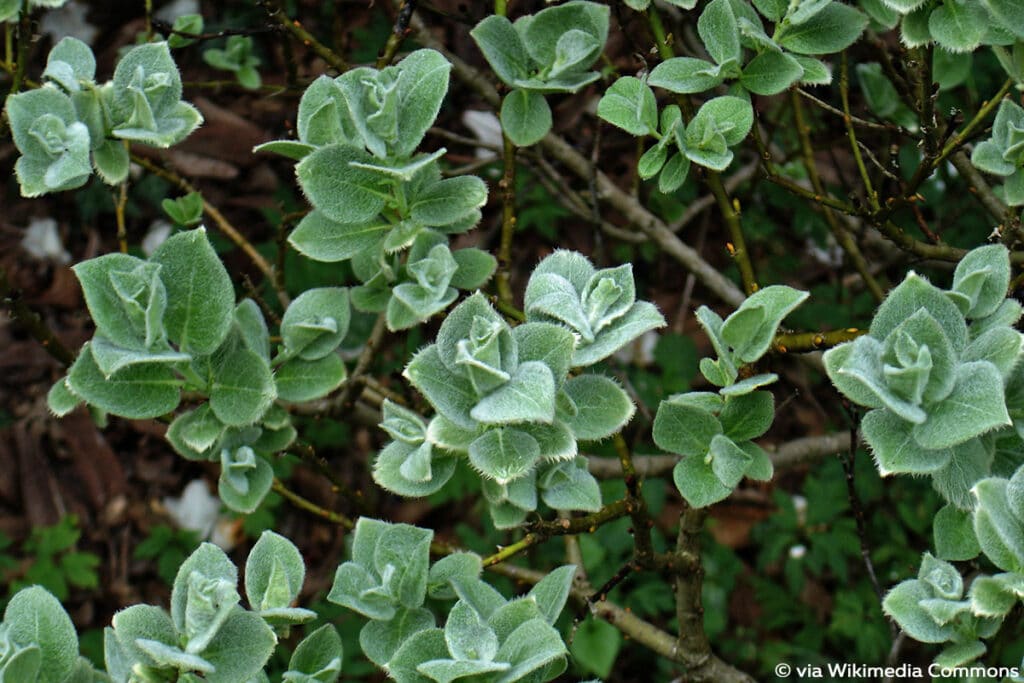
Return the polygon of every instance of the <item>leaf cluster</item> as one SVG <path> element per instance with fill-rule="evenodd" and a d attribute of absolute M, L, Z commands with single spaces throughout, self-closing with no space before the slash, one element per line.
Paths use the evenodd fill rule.
<path fill-rule="evenodd" d="M 327 263 L 351 260 L 353 271 L 362 284 L 352 290 L 352 304 L 363 312 L 385 312 L 389 330 L 408 329 L 450 306 L 457 296 L 457 289 L 472 290 L 482 286 L 494 272 L 497 263 L 491 255 L 474 247 L 451 251 L 446 235 L 466 232 L 480 220 L 480 207 L 487 201 L 487 186 L 476 176 L 443 177 L 437 160 L 446 152 L 414 153 L 437 115 L 448 86 L 450 64 L 435 50 L 416 50 L 396 65 L 379 70 L 359 66 L 334 79 L 322 76 L 309 86 L 300 101 L 297 125 L 298 140 L 269 142 L 255 148 L 297 159 L 296 173 L 300 186 L 314 207 L 290 234 L 289 243 L 304 256 Z"/>
<path fill-rule="evenodd" d="M 634 405 L 614 380 L 590 372 L 569 376 L 570 370 L 598 362 L 665 321 L 652 304 L 637 300 L 630 266 L 598 270 L 578 252 L 558 251 L 542 261 L 533 272 L 525 295 L 526 322 L 512 328 L 478 292 L 453 309 L 439 330 L 437 341 L 415 354 L 403 374 L 438 412 L 428 423 L 410 411 L 386 402 L 382 427 L 394 438 L 377 457 L 373 476 L 382 487 L 403 495 L 424 496 L 439 490 L 453 474 L 457 457 L 465 457 L 484 479 L 483 488 L 495 525 L 502 529 L 517 526 L 538 506 L 538 498 L 553 508 L 596 511 L 602 504 L 598 486 L 579 454 L 578 440 L 601 440 L 619 431 L 633 415 Z"/>
<path fill-rule="evenodd" d="M 363 517 L 357 523 L 352 546 L 352 560 L 339 566 L 328 599 L 370 618 L 360 632 L 359 641 L 365 654 L 399 683 L 427 680 L 448 683 L 456 679 L 481 683 L 552 680 L 566 668 L 566 647 L 553 625 L 568 598 L 576 567 L 569 565 L 555 570 L 534 586 L 526 596 L 509 601 L 480 578 L 481 559 L 473 553 L 453 553 L 430 565 L 429 554 L 433 532 L 402 524 L 391 524 Z M 424 606 L 427 598 L 454 602 L 443 628 L 435 626 L 435 614 Z"/>
<path fill-rule="evenodd" d="M 692 507 L 705 507 L 726 498 L 745 476 L 757 480 L 770 480 L 773 473 L 772 464 L 766 453 L 752 441 L 770 428 L 774 418 L 774 398 L 770 392 L 758 389 L 777 380 L 776 374 L 758 374 L 739 379 L 739 368 L 754 363 L 766 353 L 778 327 L 786 315 L 807 298 L 808 294 L 783 285 L 773 285 L 754 293 L 724 321 L 709 308 L 702 306 L 696 314 L 718 355 L 717 359 L 705 358 L 700 361 L 700 371 L 711 384 L 721 387 L 719 392 L 690 392 L 673 395 L 659 404 L 653 427 L 653 437 L 656 444 L 667 451 L 684 456 L 675 466 L 672 475 L 677 488 Z"/>
<path fill-rule="evenodd" d="M 6 110 L 15 144 L 21 154 L 14 168 L 23 196 L 30 197 L 80 187 L 88 180 L 94 169 L 107 184 L 118 184 L 126 178 L 129 170 L 128 141 L 166 148 L 186 138 L 203 120 L 201 114 L 191 105 L 181 100 L 182 86 L 179 71 L 165 42 L 135 46 L 118 63 L 112 80 L 100 85 L 95 80 L 96 61 L 90 46 L 70 36 L 61 40 L 50 52 L 43 78 L 46 82 L 43 87 L 9 96 L 6 102 Z"/>
<path fill-rule="evenodd" d="M 503 99 L 500 115 L 503 132 L 517 146 L 531 146 L 546 135 L 552 126 L 552 113 L 544 95 L 555 93 L 574 93 L 599 78 L 599 73 L 590 70 L 604 48 L 609 28 L 609 7 L 584 0 L 574 0 L 564 4 L 547 8 L 533 15 L 526 15 L 513 22 L 501 15 L 491 15 L 479 23 L 470 33 L 495 73 L 511 90 Z"/>
<path fill-rule="evenodd" d="M 308 401 L 325 396 L 340 385 L 347 373 L 337 350 L 349 327 L 350 314 L 348 291 L 343 288 L 311 288 L 290 303 L 281 321 L 281 345 L 272 357 L 268 326 L 258 305 L 249 298 L 236 305 L 232 282 L 209 242 L 203 227 L 171 236 L 146 260 L 120 253 L 102 256 L 74 266 L 97 330 L 92 340 L 86 343 L 66 377 L 56 383 L 48 396 L 51 411 L 62 416 L 83 401 L 104 412 L 134 419 L 154 418 L 172 413 L 180 404 L 183 391 L 195 392 L 207 400 L 176 416 L 166 434 L 177 453 L 191 460 L 218 460 L 222 466 L 218 490 L 223 501 L 235 511 L 253 512 L 272 486 L 273 470 L 267 457 L 288 447 L 297 436 L 284 403 Z"/>

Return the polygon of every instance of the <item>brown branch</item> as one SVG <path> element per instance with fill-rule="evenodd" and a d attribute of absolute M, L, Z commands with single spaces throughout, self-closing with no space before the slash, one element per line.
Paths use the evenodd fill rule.
<path fill-rule="evenodd" d="M 786 469 L 812 462 L 826 456 L 841 452 L 849 448 L 850 438 L 848 433 L 838 431 L 837 433 L 799 438 L 785 443 L 775 448 L 766 448 L 775 470 Z M 664 476 L 672 470 L 680 458 L 673 455 L 634 455 L 633 460 L 636 473 L 641 477 L 657 477 Z M 621 476 L 621 470 L 618 462 L 612 458 L 597 456 L 588 456 L 588 469 L 591 474 L 600 479 L 614 479 Z"/>
<path fill-rule="evenodd" d="M 8 279 L 5 269 L 0 265 L 0 299 L 7 309 L 12 321 L 24 328 L 33 338 L 40 343 L 49 354 L 65 366 L 69 366 L 75 361 L 75 354 L 66 347 L 49 327 L 45 323 L 40 315 L 31 308 L 23 299 L 20 291 L 13 288 Z"/>
<path fill-rule="evenodd" d="M 204 211 L 224 235 L 244 252 L 250 260 L 272 285 L 283 308 L 287 308 L 289 299 L 274 268 L 218 209 L 199 193 L 202 198 Z M 130 159 L 152 173 L 166 180 L 183 191 L 189 193 L 199 191 L 190 182 L 172 170 L 161 165 L 148 158 L 133 153 Z"/>
<path fill-rule="evenodd" d="M 260 0 L 270 17 L 291 33 L 296 40 L 311 49 L 326 62 L 339 72 L 345 72 L 349 68 L 345 59 L 322 43 L 306 30 L 299 21 L 290 19 L 285 13 L 279 0 Z"/>

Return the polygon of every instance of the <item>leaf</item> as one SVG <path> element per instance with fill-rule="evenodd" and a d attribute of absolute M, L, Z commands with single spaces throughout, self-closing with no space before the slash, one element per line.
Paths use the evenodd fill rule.
<path fill-rule="evenodd" d="M 552 128 L 552 116 L 550 108 L 542 94 L 517 88 L 509 92 L 503 99 L 500 116 L 503 131 L 514 144 L 521 147 L 530 146 L 540 141 Z"/>
<path fill-rule="evenodd" d="M 1024 8 L 1018 3 L 1013 0 L 982 0 L 982 3 L 997 20 L 1000 21 L 1003 27 L 1012 32 L 1019 38 L 1024 38 Z"/>
<path fill-rule="evenodd" d="M 478 423 L 469 414 L 477 402 L 477 395 L 469 381 L 449 370 L 441 359 L 436 343 L 416 353 L 402 374 L 415 388 L 421 392 L 438 412 L 458 426 L 465 429 L 474 429 Z M 451 314 L 446 321 L 453 319 Z"/>
<path fill-rule="evenodd" d="M 952 451 L 948 448 L 928 449 L 919 445 L 913 435 L 913 424 L 902 419 L 886 409 L 875 409 L 866 414 L 861 423 L 861 427 L 865 441 L 870 445 L 879 473 L 883 477 L 898 473 L 921 474 L 929 474 L 946 467 L 952 457 Z"/>
<path fill-rule="evenodd" d="M 211 683 L 236 683 L 249 680 L 261 671 L 273 652 L 278 640 L 270 628 L 257 614 L 236 608 L 222 626 L 203 652 L 203 657 L 214 666 L 214 671 L 205 675 L 204 681 Z"/>
<path fill-rule="evenodd" d="M 72 267 L 81 285 L 87 306 L 99 333 L 118 345 L 126 348 L 137 349 L 145 348 L 145 333 L 138 325 L 130 313 L 130 304 L 126 304 L 114 286 L 112 280 L 116 273 L 142 273 L 146 267 L 146 263 L 140 259 L 125 254 L 115 253 L 87 260 Z M 164 291 L 164 299 L 166 304 L 166 291 L 161 282 L 158 287 Z"/>
<path fill-rule="evenodd" d="M 682 154 L 673 154 L 665 164 L 661 172 L 658 185 L 660 191 L 665 194 L 669 194 L 679 189 L 686 180 L 690 166 L 690 159 Z"/>
<path fill-rule="evenodd" d="M 398 138 L 394 146 L 394 155 L 399 156 L 409 156 L 416 150 L 428 129 L 434 123 L 448 89 L 451 65 L 445 57 L 435 50 L 421 49 L 410 53 L 398 64 L 399 74 L 397 83 L 399 112 L 398 125 Z"/>
<path fill-rule="evenodd" d="M 537 603 L 548 623 L 553 625 L 567 602 L 577 569 L 576 565 L 564 565 L 551 571 L 532 588 L 527 595 Z"/>
<path fill-rule="evenodd" d="M 609 7 L 592 2 L 572 2 L 564 5 L 549 7 L 532 16 L 531 20 L 524 23 L 521 35 L 525 47 L 536 64 L 554 71 L 563 63 L 564 46 L 563 37 L 566 33 L 576 30 L 587 34 L 592 40 L 589 51 L 575 59 L 568 70 L 575 72 L 584 71 L 597 59 L 606 42 L 609 25 Z M 521 28 L 518 22 L 515 29 Z"/>
<path fill-rule="evenodd" d="M 255 352 L 247 348 L 238 348 L 228 352 L 215 366 L 209 396 L 210 407 L 219 420 L 228 426 L 242 426 L 252 424 L 260 419 L 277 396 L 274 378 L 266 361 Z"/>
<path fill-rule="evenodd" d="M 555 384 L 551 369 L 543 363 L 536 361 L 527 361 L 520 364 L 515 373 L 509 381 L 479 401 L 472 409 L 470 414 L 473 419 L 482 424 L 515 424 L 525 422 L 539 422 L 549 424 L 554 420 L 555 410 Z"/>
<path fill-rule="evenodd" d="M 952 290 L 965 295 L 970 302 L 968 310 L 963 312 L 965 316 L 973 319 L 982 318 L 992 314 L 1006 298 L 1010 282 L 1010 270 L 1009 253 L 1004 245 L 994 244 L 976 248 L 970 251 L 958 264 L 954 274 Z"/>
<path fill-rule="evenodd" d="M 442 557 L 430 567 L 428 578 L 428 595 L 434 598 L 451 600 L 457 598 L 452 586 L 457 582 L 473 581 L 479 578 L 482 568 L 482 562 L 480 556 L 470 552 L 459 551 Z"/>
<path fill-rule="evenodd" d="M 742 56 L 737 20 L 729 0 L 712 0 L 705 8 L 698 20 L 698 32 L 708 52 L 717 63 L 722 65 L 731 60 L 740 61 Z"/>
<path fill-rule="evenodd" d="M 458 267 L 451 279 L 449 286 L 464 290 L 480 289 L 493 275 L 497 266 L 497 259 L 486 251 L 472 247 L 456 250 L 451 253 Z"/>
<path fill-rule="evenodd" d="M 762 95 L 773 95 L 783 91 L 802 78 L 804 74 L 804 68 L 795 58 L 785 53 L 766 50 L 757 56 L 744 67 L 740 80 L 740 84 L 749 91 Z"/>
<path fill-rule="evenodd" d="M 612 625 L 594 616 L 583 621 L 577 629 L 570 645 L 570 651 L 575 662 L 586 671 L 603 679 L 610 676 L 622 644 L 622 636 L 620 631 Z"/>
<path fill-rule="evenodd" d="M 185 635 L 190 617 L 189 604 L 190 585 L 194 582 L 193 574 L 208 580 L 218 580 L 231 587 L 236 586 L 238 581 L 237 570 L 234 564 L 220 548 L 210 543 L 203 542 L 180 566 L 173 582 L 170 609 L 174 627 L 179 633 Z M 238 599 L 237 593 L 235 599 L 236 603 Z"/>
<path fill-rule="evenodd" d="M 935 449 L 954 446 L 993 429 L 1011 424 L 1004 401 L 1002 378 L 995 366 L 985 361 L 962 363 L 956 370 L 956 386 L 950 395 L 929 407 L 926 421 L 913 427 L 914 438 L 922 447 Z"/>
<path fill-rule="evenodd" d="M 456 459 L 452 457 L 444 457 L 433 451 L 429 444 L 414 446 L 399 442 L 392 442 L 380 451 L 373 465 L 373 480 L 385 489 L 406 497 L 422 497 L 430 495 L 438 491 L 451 479 L 456 467 Z"/>
<path fill-rule="evenodd" d="M 627 394 L 617 383 L 607 377 L 591 374 L 582 374 L 568 380 L 563 388 L 577 408 L 577 414 L 564 419 L 578 440 L 597 440 L 605 438 L 619 431 L 629 422 L 635 411 L 635 407 Z"/>
<path fill-rule="evenodd" d="M 966 345 L 967 337 L 966 324 L 962 315 L 956 307 L 941 291 L 919 276 L 911 272 L 900 285 L 890 292 L 886 299 L 876 312 L 870 327 L 870 335 L 878 339 L 885 339 L 895 328 L 921 308 L 926 309 L 939 323 L 957 353 L 961 353 Z"/>
<path fill-rule="evenodd" d="M 91 349 L 94 360 L 104 375 L 108 377 L 119 371 L 132 366 L 155 364 L 156 365 L 172 366 L 176 363 L 187 362 L 192 358 L 188 355 L 171 350 L 148 352 L 132 350 L 116 346 L 100 334 L 95 334 L 91 344 Z"/>
<path fill-rule="evenodd" d="M 676 464 L 673 470 L 673 480 L 680 493 L 692 507 L 699 508 L 706 507 L 714 503 L 726 499 L 732 492 L 732 488 L 724 486 L 709 465 L 705 464 L 703 455 L 697 456 L 686 456 Z"/>
<path fill-rule="evenodd" d="M 977 482 L 971 490 L 978 504 L 974 514 L 974 529 L 982 551 L 994 564 L 1002 569 L 1019 573 L 1024 564 L 1024 522 L 1014 514 L 1009 502 L 1007 493 L 1008 483 L 1006 479 L 988 478 Z"/>
<path fill-rule="evenodd" d="M 399 609 L 393 618 L 387 621 L 373 620 L 369 622 L 360 630 L 359 641 L 363 653 L 378 666 L 385 667 L 405 641 L 420 631 L 431 629 L 435 626 L 434 615 L 426 608 L 414 608 L 412 609 Z"/>
<path fill-rule="evenodd" d="M 235 299 L 233 286 L 226 270 L 210 244 L 203 227 L 171 236 L 156 249 L 150 258 L 150 262 L 160 264 L 159 274 L 167 293 L 168 302 L 164 320 L 170 340 L 178 344 L 181 351 L 195 355 L 210 353 L 218 347 L 227 335 L 230 328 Z"/>
<path fill-rule="evenodd" d="M 482 475 L 503 484 L 522 477 L 532 470 L 540 455 L 540 450 L 536 440 L 523 431 L 512 428 L 495 428 L 487 431 L 471 443 L 469 449 L 469 461 Z"/>
<path fill-rule="evenodd" d="M 616 80 L 600 100 L 597 111 L 599 117 L 635 136 L 647 135 L 657 131 L 658 122 L 657 103 L 653 92 L 643 81 L 631 76 L 623 76 Z"/>
<path fill-rule="evenodd" d="M 587 461 L 579 456 L 570 460 L 555 463 L 539 474 L 539 482 L 542 500 L 550 507 L 560 510 L 578 510 L 594 512 L 600 509 L 602 501 L 600 488 L 597 481 L 587 470 Z"/>
<path fill-rule="evenodd" d="M 513 667 L 497 678 L 497 683 L 508 683 L 519 680 L 549 663 L 565 655 L 566 649 L 558 632 L 542 619 L 532 619 L 519 626 L 505 639 L 495 657 L 496 661 L 511 663 Z"/>
<path fill-rule="evenodd" d="M 173 621 L 165 610 L 154 606 L 137 604 L 117 612 L 112 618 L 113 632 L 108 629 L 105 641 L 105 653 L 108 670 L 113 672 L 112 664 L 114 659 L 111 655 L 115 652 L 128 668 L 136 662 L 147 666 L 153 659 L 138 646 L 137 640 L 144 639 L 169 645 L 176 644 L 178 636 Z"/>
<path fill-rule="evenodd" d="M 352 166 L 351 162 L 368 163 L 373 158 L 361 149 L 338 144 L 321 147 L 302 159 L 296 166 L 296 174 L 300 185 L 313 206 L 327 218 L 338 223 L 351 224 L 365 224 L 376 218 L 385 205 L 385 197 L 382 190 L 380 176 L 369 171 Z"/>
<path fill-rule="evenodd" d="M 17 591 L 5 608 L 3 623 L 8 638 L 23 646 L 35 645 L 38 649 L 41 662 L 39 670 L 39 683 L 60 683 L 70 676 L 78 657 L 78 638 L 74 625 L 59 601 L 42 587 L 35 586 Z"/>
<path fill-rule="evenodd" d="M 82 403 L 82 399 L 74 394 L 68 389 L 65 377 L 61 377 L 52 386 L 47 394 L 47 406 L 51 413 L 58 417 L 62 417 L 73 411 L 76 407 Z"/>
<path fill-rule="evenodd" d="M 711 458 L 712 471 L 722 484 L 730 489 L 734 488 L 743 477 L 748 467 L 751 463 L 751 455 L 740 447 L 730 439 L 722 434 L 713 436 L 709 451 Z"/>
<path fill-rule="evenodd" d="M 588 344 L 577 344 L 572 361 L 573 367 L 583 367 L 592 365 L 606 358 L 651 330 L 662 327 L 666 324 L 663 316 L 652 303 L 645 301 L 637 301 L 625 313 L 599 332 L 593 342 Z"/>
<path fill-rule="evenodd" d="M 508 19 L 503 16 L 491 14 L 474 27 L 470 32 L 471 35 L 497 76 L 507 85 L 512 86 L 516 80 L 528 77 L 532 64 L 530 56 L 520 37 Z"/>
<path fill-rule="evenodd" d="M 423 662 L 448 658 L 448 653 L 443 630 L 438 628 L 429 628 L 415 633 L 403 642 L 388 663 L 389 674 L 397 680 L 421 682 L 430 680 L 419 673 L 418 668 Z"/>
<path fill-rule="evenodd" d="M 749 296 L 737 310 L 724 321 L 721 330 L 721 339 L 731 347 L 732 353 L 743 362 L 750 363 L 760 358 L 768 349 L 779 325 L 786 316 L 810 295 L 806 292 L 802 292 L 783 285 L 773 285 L 760 290 Z"/>
<path fill-rule="evenodd" d="M 986 33 L 990 18 L 981 3 L 958 0 L 948 0 L 932 10 L 928 20 L 928 27 L 932 37 L 937 43 L 948 50 L 958 53 L 970 52 L 979 46 Z"/>
<path fill-rule="evenodd" d="M 300 253 L 316 261 L 329 262 L 343 261 L 374 248 L 394 226 L 383 219 L 352 223 L 343 223 L 332 220 L 323 212 L 315 209 L 305 215 L 288 238 L 290 244 Z"/>
<path fill-rule="evenodd" d="M 931 643 L 942 643 L 950 639 L 954 633 L 953 626 L 949 624 L 943 625 L 937 624 L 919 604 L 931 596 L 922 581 L 908 580 L 899 584 L 886 595 L 882 604 L 884 612 L 896 621 L 909 636 L 920 642 Z"/>
<path fill-rule="evenodd" d="M 249 554 L 245 566 L 244 583 L 247 597 L 252 610 L 259 611 L 290 606 L 296 599 L 302 587 L 305 575 L 305 565 L 302 555 L 293 543 L 285 537 L 268 530 L 263 532 Z"/>
<path fill-rule="evenodd" d="M 204 403 L 195 409 L 184 413 L 175 418 L 168 429 L 166 437 L 171 444 L 179 454 L 188 459 L 197 460 L 205 459 L 211 455 L 214 444 L 221 438 L 226 429 L 226 425 L 219 421 L 212 412 L 208 403 Z"/>
<path fill-rule="evenodd" d="M 818 59 L 801 55 L 791 55 L 800 65 L 803 70 L 803 74 L 800 78 L 800 83 L 808 85 L 827 85 L 832 83 L 832 73 L 830 67 L 822 61 Z"/>
<path fill-rule="evenodd" d="M 737 442 L 756 438 L 764 434 L 770 428 L 773 421 L 775 412 L 773 395 L 767 391 L 753 391 L 755 392 L 729 398 L 718 416 L 723 428 L 724 435 Z"/>
<path fill-rule="evenodd" d="M 306 683 L 307 679 L 301 677 L 307 676 L 318 683 L 336 683 L 340 675 L 343 653 L 342 640 L 333 624 L 325 624 L 307 635 L 296 647 L 289 660 L 288 671 L 283 674 L 282 683 Z"/>
<path fill-rule="evenodd" d="M 277 397 L 282 400 L 294 403 L 309 401 L 329 395 L 345 381 L 347 374 L 343 361 L 337 354 L 332 353 L 324 357 L 309 362 L 298 358 L 289 360 L 278 367 L 274 375 Z"/>
<path fill-rule="evenodd" d="M 67 388 L 75 395 L 90 404 L 113 414 L 132 419 L 149 419 L 169 413 L 179 404 L 181 383 L 168 368 L 158 365 L 132 365 L 108 377 L 103 374 L 92 355 L 91 345 L 87 342 L 69 371 L 66 381 Z"/>
<path fill-rule="evenodd" d="M 807 21 L 797 25 L 791 25 L 784 30 L 778 40 L 779 44 L 788 50 L 799 54 L 810 55 L 830 54 L 841 51 L 855 42 L 867 25 L 868 20 L 866 16 L 851 6 L 836 2 L 832 2 Z"/>
<path fill-rule="evenodd" d="M 723 433 L 722 425 L 716 417 L 705 409 L 670 399 L 660 402 L 654 421 L 652 434 L 655 442 L 662 449 L 677 454 L 703 457 L 708 451 L 714 436 Z"/>
<path fill-rule="evenodd" d="M 460 600 L 450 610 L 445 627 L 445 639 L 450 653 L 457 660 L 476 660 L 489 662 L 493 660 L 499 646 L 497 635 L 493 631 L 470 605 Z"/>
<path fill-rule="evenodd" d="M 427 226 L 445 226 L 456 222 L 471 214 L 487 202 L 487 187 L 481 179 L 472 175 L 462 175 L 438 181 L 430 185 L 412 199 L 411 216 L 414 221 Z"/>
<path fill-rule="evenodd" d="M 955 505 L 947 504 L 936 513 L 933 523 L 933 534 L 937 558 L 949 561 L 964 561 L 973 559 L 979 554 L 980 550 L 977 538 L 974 532 L 970 513 L 959 509 Z"/>
<path fill-rule="evenodd" d="M 73 37 L 65 37 L 52 47 L 47 58 L 47 64 L 42 76 L 59 84 L 65 91 L 72 92 L 81 89 L 80 81 L 90 82 L 94 80 L 96 66 L 95 57 L 87 44 Z"/>
<path fill-rule="evenodd" d="M 333 354 L 347 333 L 350 319 L 349 299 L 347 289 L 339 287 L 324 287 L 306 290 L 290 303 L 281 321 L 281 334 L 286 350 L 304 360 L 313 361 Z"/>
<path fill-rule="evenodd" d="M 724 79 L 719 68 L 705 60 L 686 57 L 676 57 L 665 60 L 654 67 L 648 79 L 648 85 L 665 89 L 675 93 L 688 94 L 705 92 L 714 88 L 721 84 Z"/>

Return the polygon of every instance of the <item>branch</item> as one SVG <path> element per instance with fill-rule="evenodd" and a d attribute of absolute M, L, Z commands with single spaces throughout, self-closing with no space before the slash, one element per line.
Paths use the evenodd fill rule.
<path fill-rule="evenodd" d="M 598 527 L 606 523 L 632 513 L 635 509 L 635 505 L 628 497 L 602 507 L 599 511 L 584 516 L 560 519 L 550 522 L 538 522 L 528 526 L 529 532 L 520 540 L 483 559 L 483 566 L 488 567 L 505 561 L 530 547 L 553 537 L 583 533 L 591 533 Z"/>
<path fill-rule="evenodd" d="M 623 634 L 657 654 L 677 663 L 686 664 L 679 650 L 677 641 L 673 636 L 614 603 L 600 597 L 585 584 L 575 584 L 570 591 L 570 596 L 579 606 L 588 608 L 596 617 L 603 619 L 620 630 Z M 686 680 L 705 680 L 726 683 L 751 683 L 754 679 L 712 655 L 705 667 L 705 672 L 712 678 Z M 546 573 L 503 563 L 490 566 L 489 570 L 515 580 L 531 584 L 535 584 L 545 577 Z"/>
<path fill-rule="evenodd" d="M 37 341 L 41 344 L 48 353 L 66 367 L 71 365 L 75 359 L 75 354 L 69 350 L 46 324 L 40 315 L 31 308 L 23 299 L 21 293 L 13 288 L 8 280 L 6 270 L 0 266 L 0 300 L 8 310 L 11 320 L 20 325 Z"/>
<path fill-rule="evenodd" d="M 283 308 L 287 308 L 289 302 L 288 297 L 273 267 L 215 206 L 199 193 L 202 198 L 204 212 L 209 215 L 220 231 L 246 254 L 250 260 L 267 279 L 275 290 Z M 156 163 L 150 159 L 133 153 L 131 157 L 133 162 L 138 164 L 150 172 L 166 180 L 186 193 L 198 192 L 190 182 L 173 171 Z"/>
<path fill-rule="evenodd" d="M 850 435 L 844 431 L 830 434 L 804 437 L 787 442 L 775 448 L 767 447 L 766 450 L 776 470 L 786 469 L 809 463 L 824 457 L 848 450 L 850 443 Z M 632 460 L 638 477 L 657 477 L 664 476 L 672 470 L 680 458 L 673 455 L 634 455 Z M 588 469 L 591 474 L 600 479 L 614 479 L 621 476 L 621 470 L 617 461 L 611 458 L 599 456 L 588 456 Z"/>
<path fill-rule="evenodd" d="M 347 62 L 338 54 L 323 44 L 304 28 L 299 21 L 290 19 L 285 13 L 279 1 L 261 0 L 261 4 L 265 7 L 270 17 L 291 33 L 293 37 L 306 46 L 310 48 L 320 57 L 339 72 L 345 72 L 349 68 Z"/>
<path fill-rule="evenodd" d="M 334 524 L 341 526 L 351 531 L 355 526 L 353 521 L 344 515 L 326 509 L 312 502 L 287 488 L 285 484 L 275 477 L 272 484 L 272 490 L 279 494 L 297 508 L 301 509 Z"/>

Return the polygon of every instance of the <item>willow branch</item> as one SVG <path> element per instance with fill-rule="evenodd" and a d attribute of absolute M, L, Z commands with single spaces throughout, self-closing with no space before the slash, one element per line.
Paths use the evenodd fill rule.
<path fill-rule="evenodd" d="M 785 443 L 775 448 L 770 447 L 766 448 L 775 470 L 787 469 L 818 460 L 824 457 L 845 451 L 849 448 L 850 436 L 845 431 L 837 433 L 799 438 Z M 637 475 L 643 477 L 659 477 L 668 474 L 680 460 L 679 456 L 669 455 L 633 455 L 633 462 Z M 621 477 L 621 470 L 617 461 L 609 457 L 588 456 L 588 471 L 598 479 L 615 479 Z"/>
<path fill-rule="evenodd" d="M 47 352 L 64 366 L 69 366 L 75 361 L 75 354 L 69 350 L 46 324 L 40 315 L 27 304 L 22 297 L 21 293 L 13 288 L 8 279 L 5 269 L 0 265 L 0 298 L 8 312 L 12 321 L 19 325 L 28 332 L 30 336 L 42 345 Z"/>
<path fill-rule="evenodd" d="M 272 490 L 287 500 L 294 506 L 327 521 L 345 528 L 349 530 L 353 529 L 355 525 L 353 521 L 344 515 L 324 508 L 292 491 L 276 477 L 272 484 Z"/>

